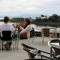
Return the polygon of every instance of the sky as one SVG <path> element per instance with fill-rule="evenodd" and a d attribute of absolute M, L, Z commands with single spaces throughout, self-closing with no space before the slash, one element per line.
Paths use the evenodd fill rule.
<path fill-rule="evenodd" d="M 12 17 L 17 16 L 30 17 L 28 16 L 33 17 L 39 16 L 43 14 L 43 15 L 47 15 L 48 16 L 49 15 L 56 14 L 60 15 L 60 0 L 0 0 L 0 16 L 14 16 Z"/>

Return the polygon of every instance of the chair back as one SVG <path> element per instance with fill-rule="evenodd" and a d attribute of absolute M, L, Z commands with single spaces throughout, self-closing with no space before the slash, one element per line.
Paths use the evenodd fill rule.
<path fill-rule="evenodd" d="M 8 40 L 12 40 L 11 31 L 2 31 L 1 40 L 8 41 Z"/>
<path fill-rule="evenodd" d="M 43 28 L 42 33 L 43 31 L 43 35 L 46 37 L 49 37 L 50 35 L 49 28 Z"/>
<path fill-rule="evenodd" d="M 33 37 L 35 34 L 34 28 L 32 26 L 32 30 L 30 32 L 30 37 Z"/>

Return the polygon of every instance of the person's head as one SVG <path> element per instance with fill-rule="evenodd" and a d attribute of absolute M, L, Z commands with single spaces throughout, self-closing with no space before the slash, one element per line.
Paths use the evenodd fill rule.
<path fill-rule="evenodd" d="M 27 17 L 24 21 L 25 26 L 23 27 L 26 28 L 31 22 L 29 18 L 28 19 Z"/>
<path fill-rule="evenodd" d="M 4 18 L 4 23 L 8 23 L 9 21 L 9 19 L 6 15 Z"/>

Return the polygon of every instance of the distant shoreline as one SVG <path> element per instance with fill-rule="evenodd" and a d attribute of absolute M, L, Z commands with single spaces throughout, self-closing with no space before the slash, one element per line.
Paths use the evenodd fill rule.
<path fill-rule="evenodd" d="M 56 27 L 60 27 L 60 22 L 40 22 L 38 23 L 33 23 L 31 24 L 35 24 L 39 26 L 49 26 Z M 19 23 L 17 22 L 11 22 L 14 23 Z M 4 22 L 2 21 L 0 21 L 0 22 Z"/>

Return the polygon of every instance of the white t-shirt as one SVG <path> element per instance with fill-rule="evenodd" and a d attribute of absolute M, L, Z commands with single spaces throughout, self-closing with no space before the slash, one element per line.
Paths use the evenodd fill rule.
<path fill-rule="evenodd" d="M 3 23 L 5 24 L 0 25 L 0 32 L 2 32 L 3 30 L 7 31 L 5 30 L 9 30 L 13 32 L 15 29 L 12 24 L 6 23 L 8 24 Z"/>

